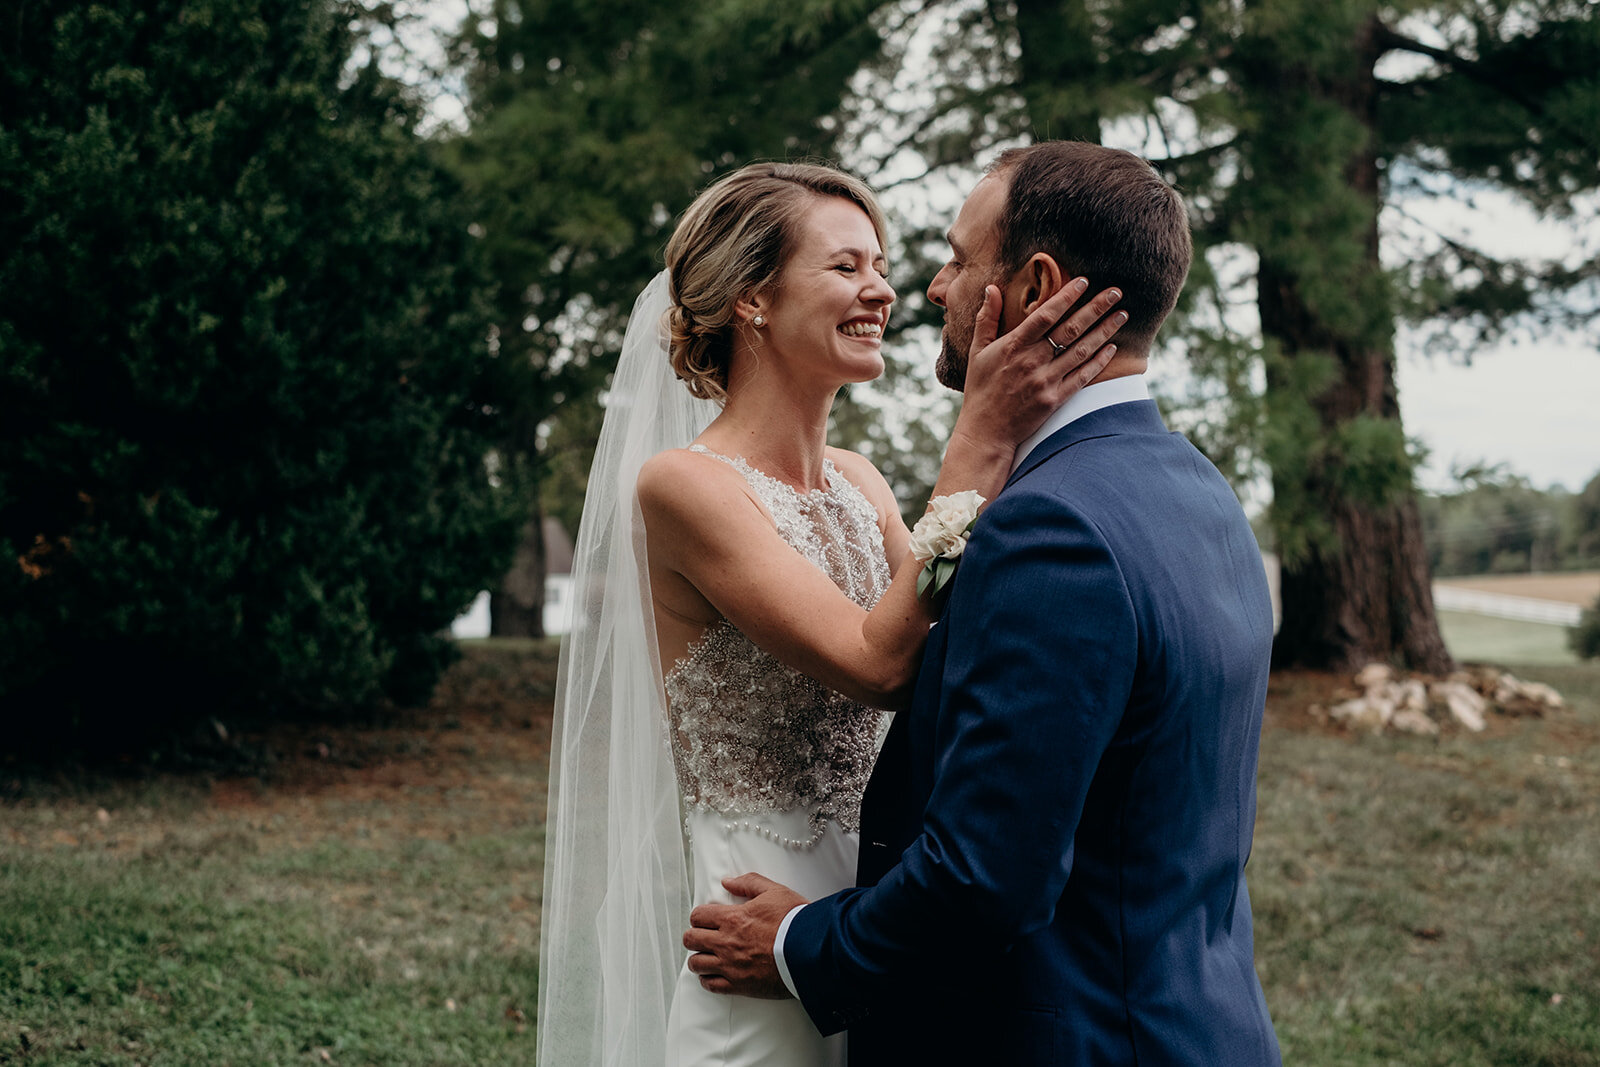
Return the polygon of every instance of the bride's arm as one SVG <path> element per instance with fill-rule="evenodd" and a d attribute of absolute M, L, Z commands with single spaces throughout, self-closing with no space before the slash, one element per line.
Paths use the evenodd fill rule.
<path fill-rule="evenodd" d="M 738 472 L 711 458 L 677 450 L 652 458 L 641 471 L 637 489 L 647 532 L 651 571 L 676 573 L 753 642 L 788 665 L 857 700 L 878 707 L 899 707 L 905 702 L 935 605 L 915 592 L 919 564 L 910 554 L 903 525 L 893 519 L 885 542 L 896 570 L 889 589 L 870 612 L 859 607 L 782 539 Z M 1072 393 L 1097 376 L 1114 351 L 1106 342 L 1121 321 L 1106 314 L 1116 297 L 1102 293 L 1059 326 L 1057 322 L 1083 291 L 1067 285 L 1001 340 L 993 340 L 999 311 L 998 290 L 990 291 L 975 326 L 968 392 L 935 489 L 935 497 L 971 488 L 991 498 L 1005 482 L 1017 442 L 1026 438 Z M 876 474 L 861 487 L 875 505 L 896 515 L 889 489 Z M 1041 338 L 1053 327 L 1069 353 L 1056 357 Z M 668 603 L 665 608 L 686 617 L 694 613 Z"/>

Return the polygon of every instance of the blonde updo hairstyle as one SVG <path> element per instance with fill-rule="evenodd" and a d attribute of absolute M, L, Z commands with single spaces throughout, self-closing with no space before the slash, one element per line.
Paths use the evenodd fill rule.
<path fill-rule="evenodd" d="M 738 318 L 735 305 L 740 299 L 773 289 L 796 243 L 806 211 L 818 198 L 837 197 L 856 204 L 867 214 L 883 244 L 886 226 L 874 194 L 864 182 L 829 165 L 769 162 L 751 164 L 717 181 L 705 190 L 684 213 L 664 253 L 673 303 L 669 313 L 671 369 L 695 397 L 724 401 Z"/>

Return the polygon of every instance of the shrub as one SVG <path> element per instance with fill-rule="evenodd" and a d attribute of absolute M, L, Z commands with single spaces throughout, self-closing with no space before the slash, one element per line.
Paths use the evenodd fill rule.
<path fill-rule="evenodd" d="M 483 274 L 459 191 L 415 132 L 408 100 L 370 66 L 354 68 L 351 10 L 318 0 L 52 0 L 20 6 L 0 36 L 0 560 L 0 699 L 16 724 L 96 736 L 136 734 L 202 714 L 324 712 L 425 695 L 451 652 L 437 633 L 507 562 L 516 524 L 483 466 L 491 429 L 482 376 L 491 356 Z"/>
<path fill-rule="evenodd" d="M 1571 648 L 1582 660 L 1600 658 L 1600 596 L 1595 603 L 1583 611 L 1577 626 L 1568 630 L 1568 640 Z"/>

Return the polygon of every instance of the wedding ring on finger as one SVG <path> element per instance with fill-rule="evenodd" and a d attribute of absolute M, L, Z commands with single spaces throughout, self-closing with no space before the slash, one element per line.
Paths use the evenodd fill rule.
<path fill-rule="evenodd" d="M 1067 351 L 1067 346 L 1060 344 L 1047 332 L 1043 337 L 1051 346 L 1053 350 L 1053 356 L 1058 357 Z"/>

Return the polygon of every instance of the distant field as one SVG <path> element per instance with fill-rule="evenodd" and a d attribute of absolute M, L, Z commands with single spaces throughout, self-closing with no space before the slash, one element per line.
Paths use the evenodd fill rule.
<path fill-rule="evenodd" d="M 1459 662 L 1486 662 L 1511 667 L 1523 665 L 1551 666 L 1574 665 L 1580 662 L 1567 646 L 1567 627 L 1530 622 L 1515 621 L 1461 612 L 1439 611 L 1439 620 L 1446 646 Z"/>
<path fill-rule="evenodd" d="M 1600 596 L 1600 572 L 1575 572 L 1562 574 L 1523 574 L 1441 578 L 1436 580 L 1437 584 L 1497 594 L 1556 601 L 1589 606 Z"/>

